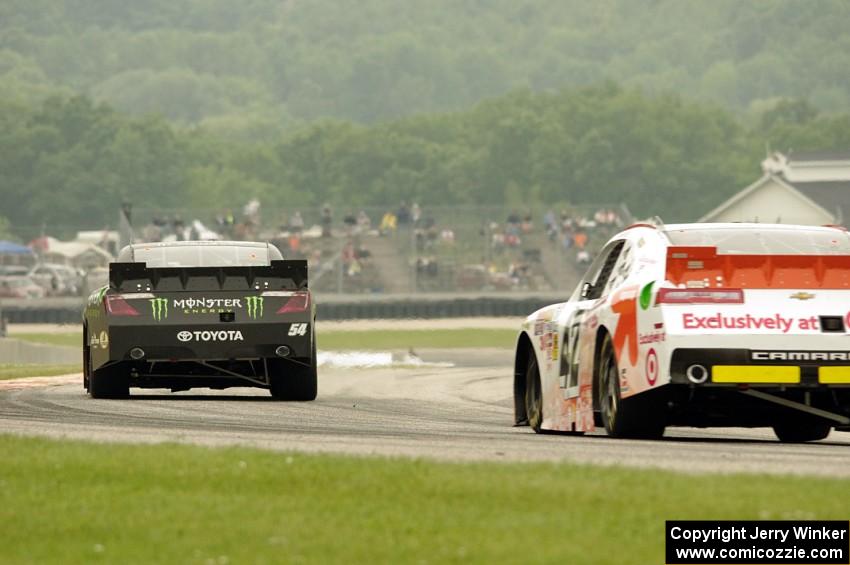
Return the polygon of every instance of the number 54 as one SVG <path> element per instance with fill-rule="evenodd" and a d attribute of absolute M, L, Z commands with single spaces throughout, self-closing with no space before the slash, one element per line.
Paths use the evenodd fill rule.
<path fill-rule="evenodd" d="M 290 326 L 288 334 L 290 336 L 303 336 L 306 334 L 308 327 L 308 323 L 295 323 Z"/>

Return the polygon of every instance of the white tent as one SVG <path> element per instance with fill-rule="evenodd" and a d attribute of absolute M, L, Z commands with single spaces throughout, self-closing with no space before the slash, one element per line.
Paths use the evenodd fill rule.
<path fill-rule="evenodd" d="M 106 267 L 113 257 L 105 250 L 97 245 L 80 241 L 64 242 L 48 236 L 44 240 L 45 245 L 41 254 L 42 261 L 67 265 L 88 270 L 95 267 Z"/>

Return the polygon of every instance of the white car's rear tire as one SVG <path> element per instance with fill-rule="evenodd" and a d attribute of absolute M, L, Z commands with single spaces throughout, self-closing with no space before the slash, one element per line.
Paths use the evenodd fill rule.
<path fill-rule="evenodd" d="M 774 432 L 780 441 L 786 443 L 801 443 L 825 439 L 831 431 L 832 427 L 828 422 L 815 422 L 796 419 L 793 418 L 786 421 L 776 423 L 773 427 Z"/>
<path fill-rule="evenodd" d="M 601 419 L 608 435 L 612 437 L 623 438 L 657 439 L 663 436 L 665 428 L 663 406 L 659 406 L 652 393 L 646 393 L 627 399 L 621 398 L 619 371 L 614 348 L 610 336 L 606 335 L 603 341 L 599 357 L 598 378 Z"/>
<path fill-rule="evenodd" d="M 543 419 L 542 398 L 542 391 L 538 366 L 536 359 L 536 355 L 531 351 L 526 374 L 525 406 L 527 418 L 529 425 L 536 433 L 540 433 Z"/>

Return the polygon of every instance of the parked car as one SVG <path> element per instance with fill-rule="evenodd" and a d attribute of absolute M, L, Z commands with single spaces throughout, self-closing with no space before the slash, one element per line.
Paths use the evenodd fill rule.
<path fill-rule="evenodd" d="M 9 276 L 4 276 L 0 277 L 0 297 L 7 298 L 20 298 L 24 299 L 37 298 L 41 298 L 45 296 L 45 292 L 43 288 L 37 284 L 28 276 L 13 275 Z"/>
<path fill-rule="evenodd" d="M 76 269 L 66 265 L 50 263 L 41 263 L 36 265 L 30 270 L 29 275 L 36 283 L 44 289 L 47 295 L 56 296 L 74 296 L 81 295 L 82 291 L 82 274 Z"/>
<path fill-rule="evenodd" d="M 20 265 L 0 265 L 0 276 L 25 275 L 27 275 L 31 268 L 26 266 Z"/>

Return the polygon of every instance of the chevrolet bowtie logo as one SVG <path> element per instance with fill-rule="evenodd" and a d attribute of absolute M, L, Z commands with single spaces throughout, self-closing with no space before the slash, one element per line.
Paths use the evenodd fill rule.
<path fill-rule="evenodd" d="M 790 295 L 790 298 L 800 300 L 807 300 L 812 299 L 816 296 L 814 294 L 802 291 Z"/>

